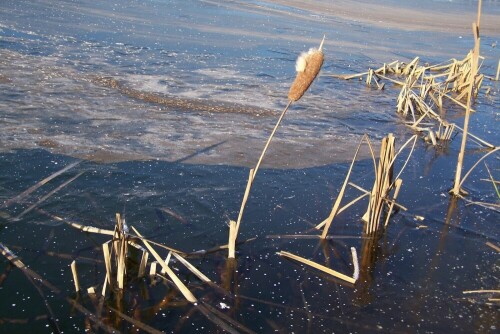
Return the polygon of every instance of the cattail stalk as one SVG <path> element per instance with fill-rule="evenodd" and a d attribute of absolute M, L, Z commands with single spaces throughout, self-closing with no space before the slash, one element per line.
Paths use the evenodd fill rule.
<path fill-rule="evenodd" d="M 306 53 L 302 53 L 297 60 L 296 65 L 297 75 L 289 91 L 288 97 L 289 101 L 281 114 L 268 139 L 259 158 L 255 168 L 251 170 L 238 216 L 237 222 L 230 221 L 229 241 L 228 242 L 229 258 L 235 258 L 235 244 L 241 221 L 246 204 L 253 182 L 269 146 L 281 122 L 292 103 L 300 99 L 310 86 L 318 74 L 320 70 L 324 60 L 322 48 L 325 38 L 324 36 L 318 49 L 311 49 Z"/>

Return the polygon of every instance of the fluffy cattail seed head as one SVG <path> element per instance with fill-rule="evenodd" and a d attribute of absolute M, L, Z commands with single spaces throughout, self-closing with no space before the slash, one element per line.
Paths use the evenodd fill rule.
<path fill-rule="evenodd" d="M 307 90 L 319 72 L 323 63 L 324 59 L 322 48 L 324 38 L 320 45 L 319 49 L 311 49 L 307 52 L 302 53 L 298 58 L 296 63 L 296 67 L 297 75 L 291 87 L 289 92 L 288 97 L 291 101 L 298 101 L 303 95 Z"/>

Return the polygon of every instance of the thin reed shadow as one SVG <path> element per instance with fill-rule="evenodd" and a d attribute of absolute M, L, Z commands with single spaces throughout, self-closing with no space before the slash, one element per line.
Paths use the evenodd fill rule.
<path fill-rule="evenodd" d="M 209 152 L 211 150 L 227 142 L 227 140 L 220 142 L 201 149 L 196 151 L 193 153 L 177 160 L 173 161 L 173 163 L 181 163 L 186 161 L 198 155 Z"/>

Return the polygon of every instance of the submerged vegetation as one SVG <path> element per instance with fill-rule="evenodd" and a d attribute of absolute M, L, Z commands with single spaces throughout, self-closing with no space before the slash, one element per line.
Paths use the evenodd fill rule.
<path fill-rule="evenodd" d="M 27 197 L 78 165 L 80 161 L 70 164 L 7 201 L 0 207 L 3 221 L 15 223 L 32 210 L 86 233 L 102 235 L 109 239 L 104 242 L 95 242 L 102 251 L 102 259 L 94 259 L 92 263 L 103 268 L 104 276 L 99 278 L 102 284 L 82 288 L 80 277 L 79 258 L 67 263 L 76 292 L 70 296 L 24 264 L 11 248 L 0 242 L 0 249 L 3 256 L 22 273 L 38 292 L 46 308 L 46 315 L 39 319 L 46 319 L 54 332 L 62 332 L 51 305 L 41 287 L 60 297 L 86 318 L 85 328 L 89 331 L 117 332 L 121 329 L 151 333 L 160 333 L 140 311 L 130 313 L 128 303 L 143 303 L 152 314 L 166 307 L 182 309 L 192 305 L 187 313 L 179 318 L 176 330 L 180 331 L 193 313 L 199 312 L 218 329 L 231 333 L 253 333 L 259 331 L 246 324 L 252 321 L 242 318 L 235 312 L 225 312 L 245 298 L 253 303 L 265 303 L 288 312 L 303 312 L 309 317 L 328 317 L 327 313 L 318 315 L 310 312 L 302 290 L 302 284 L 296 287 L 304 301 L 304 309 L 295 309 L 251 296 L 241 296 L 238 291 L 238 271 L 237 248 L 253 242 L 255 237 L 238 242 L 238 234 L 247 202 L 258 171 L 273 137 L 290 106 L 301 99 L 319 73 L 324 61 L 323 40 L 319 47 L 299 56 L 296 66 L 297 74 L 288 94 L 288 102 L 272 131 L 254 168 L 250 169 L 237 218 L 229 221 L 229 236 L 227 244 L 215 246 L 211 249 L 189 252 L 156 242 L 145 236 L 125 219 L 124 214 L 116 213 L 114 230 L 79 224 L 40 208 L 42 203 L 85 173 L 81 171 L 44 195 L 21 212 L 11 215 L 9 209 L 18 204 L 24 204 Z M 461 134 L 462 142 L 456 165 L 454 181 L 451 186 L 451 201 L 467 200 L 463 186 L 471 171 L 482 162 L 488 172 L 483 181 L 490 182 L 498 198 L 497 203 L 483 203 L 468 200 L 472 204 L 495 210 L 499 209 L 500 194 L 495 173 L 498 169 L 489 169 L 486 160 L 498 157 L 498 143 L 489 143 L 468 131 L 469 118 L 474 116 L 473 107 L 485 79 L 498 81 L 499 66 L 495 77 L 480 74 L 480 13 L 476 24 L 472 25 L 475 42 L 473 50 L 462 60 L 453 59 L 446 63 L 437 65 L 421 65 L 419 56 L 409 63 L 392 62 L 377 69 L 358 74 L 332 76 L 346 80 L 366 77 L 366 85 L 385 90 L 388 82 L 401 88 L 397 101 L 396 111 L 405 117 L 408 128 L 416 132 L 397 149 L 394 133 L 382 138 L 378 156 L 368 135 L 362 137 L 328 216 L 303 234 L 266 236 L 270 238 L 288 238 L 298 241 L 303 239 L 318 240 L 325 250 L 329 240 L 336 237 L 334 223 L 341 213 L 350 210 L 360 210 L 358 204 L 365 200 L 358 237 L 362 240 L 360 251 L 349 245 L 350 254 L 342 265 L 331 264 L 326 250 L 324 264 L 283 249 L 277 250 L 276 255 L 291 261 L 282 261 L 281 266 L 289 266 L 297 263 L 314 269 L 313 273 L 353 290 L 354 298 L 359 305 L 367 305 L 365 290 L 369 287 L 370 275 L 379 245 L 394 216 L 403 211 L 417 222 L 423 218 L 412 213 L 411 207 L 397 201 L 400 193 L 404 191 L 403 173 L 410 160 L 419 136 L 435 148 L 448 145 L 457 133 Z M 373 185 L 367 190 L 353 181 L 354 167 L 363 144 L 368 147 L 373 165 Z M 198 268 L 204 258 L 227 251 L 228 255 L 222 265 L 220 285 Z M 488 150 L 471 169 L 462 176 L 465 147 L 471 140 Z M 465 110 L 465 120 L 462 126 L 447 120 L 444 110 L 445 100 Z M 159 302 L 150 304 L 146 292 L 141 300 L 126 295 L 129 289 L 141 289 L 142 283 L 152 288 Z M 498 305 L 500 290 L 493 289 L 460 291 L 465 295 L 486 295 L 485 303 Z M 487 246 L 499 253 L 499 246 L 489 241 Z M 356 192 L 355 197 L 345 204 L 348 192 Z M 281 329 L 270 320 L 268 331 Z M 0 286 L 9 274 L 7 270 L 0 278 Z M 221 301 L 214 306 L 215 295 Z M 88 305 L 92 305 L 95 309 L 90 311 Z"/>

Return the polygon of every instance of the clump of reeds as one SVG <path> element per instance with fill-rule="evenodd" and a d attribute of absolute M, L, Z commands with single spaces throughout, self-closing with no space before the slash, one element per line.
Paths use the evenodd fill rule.
<path fill-rule="evenodd" d="M 262 151 L 255 168 L 250 170 L 248 179 L 238 216 L 236 221 L 230 219 L 229 226 L 228 253 L 228 258 L 235 258 L 235 249 L 236 241 L 243 214 L 253 182 L 269 146 L 274 135 L 287 111 L 293 102 L 298 101 L 308 89 L 318 74 L 324 61 L 324 56 L 322 50 L 325 37 L 324 36 L 318 49 L 310 49 L 307 53 L 303 53 L 297 58 L 296 67 L 297 74 L 295 79 L 290 88 L 288 96 L 289 101 L 285 108 L 282 112 L 268 139 Z"/>
<path fill-rule="evenodd" d="M 406 209 L 395 202 L 399 193 L 403 181 L 399 177 L 403 171 L 410 157 L 416 142 L 416 136 L 412 136 L 406 143 L 405 142 L 396 154 L 395 149 L 395 138 L 391 133 L 387 137 L 383 138 L 380 152 L 378 166 L 375 162 L 375 157 L 368 137 L 364 136 L 357 148 L 346 177 L 333 206 L 330 215 L 322 222 L 314 228 L 319 229 L 324 228 L 320 238 L 324 239 L 327 237 L 330 226 L 334 218 L 343 211 L 365 197 L 369 196 L 369 202 L 367 210 L 363 217 L 365 223 L 364 233 L 369 234 L 380 231 L 382 227 L 386 227 L 394 207 Z M 374 165 L 375 180 L 371 192 L 349 181 L 353 166 L 359 152 L 362 141 L 366 141 L 370 149 Z M 397 176 L 393 178 L 394 170 L 394 164 L 400 153 L 413 141 L 413 146 Z M 342 207 L 340 205 L 348 184 L 364 193 Z M 384 211 L 386 214 L 386 219 L 382 226 L 381 222 L 381 218 Z"/>
<path fill-rule="evenodd" d="M 375 172 L 375 181 L 370 196 L 369 205 L 367 211 L 363 217 L 363 220 L 368 224 L 365 224 L 365 233 L 370 234 L 379 230 L 380 223 L 380 219 L 383 209 L 384 199 L 386 199 L 393 184 L 392 181 L 394 164 L 393 164 L 395 153 L 395 137 L 390 133 L 388 137 L 383 138 L 378 165 Z"/>
<path fill-rule="evenodd" d="M 330 215 L 322 222 L 315 227 L 317 229 L 323 229 L 321 235 L 314 235 L 286 236 L 286 237 L 322 239 L 323 240 L 327 239 L 329 230 L 334 218 L 339 214 L 347 209 L 365 197 L 369 197 L 368 208 L 363 218 L 365 222 L 362 234 L 365 238 L 376 239 L 377 234 L 387 227 L 395 205 L 400 209 L 406 210 L 406 208 L 396 203 L 397 198 L 402 185 L 402 180 L 400 177 L 408 162 L 416 142 L 416 136 L 412 136 L 396 153 L 395 148 L 395 137 L 391 134 L 382 139 L 382 144 L 379 161 L 377 166 L 371 144 L 367 136 L 365 135 L 358 146 L 342 186 L 332 208 Z M 361 146 L 365 140 L 372 155 L 374 166 L 375 181 L 371 192 L 349 181 L 351 174 Z M 360 272 L 357 260 L 356 250 L 352 248 L 352 254 L 354 270 L 352 277 L 341 273 L 316 262 L 285 251 L 278 252 L 278 255 L 283 256 L 319 270 L 330 275 L 352 284 L 356 283 Z M 412 141 L 413 147 L 397 176 L 393 177 L 394 171 L 394 164 L 399 155 Z M 354 188 L 360 190 L 363 194 L 343 206 L 341 204 L 348 184 Z M 384 212 L 386 214 L 385 221 L 381 220 Z"/>
<path fill-rule="evenodd" d="M 332 75 L 346 80 L 366 76 L 366 82 L 369 86 L 373 82 L 380 88 L 380 80 L 387 80 L 401 87 L 397 102 L 397 112 L 412 118 L 406 125 L 419 132 L 426 134 L 425 140 L 435 146 L 449 142 L 455 132 L 462 132 L 462 137 L 453 186 L 451 193 L 456 196 L 460 196 L 463 180 L 461 176 L 466 143 L 469 139 L 481 145 L 495 150 L 494 145 L 470 133 L 468 127 L 473 102 L 477 97 L 485 76 L 480 71 L 480 31 L 481 1 L 478 2 L 478 9 L 477 22 L 473 24 L 472 29 L 474 37 L 474 47 L 462 60 L 452 59 L 444 64 L 419 66 L 419 58 L 415 57 L 411 62 L 407 64 L 396 61 L 374 70 L 370 69 L 363 73 L 348 75 Z M 465 110 L 465 114 L 463 128 L 444 119 L 442 115 L 443 99 L 449 100 Z M 487 77 L 491 80 L 497 80 L 500 72 L 500 61 L 496 77 Z"/>
<path fill-rule="evenodd" d="M 379 89 L 383 88 L 382 80 L 387 80 L 401 87 L 397 102 L 397 112 L 412 118 L 406 124 L 414 130 L 427 134 L 427 140 L 435 146 L 442 142 L 449 141 L 455 131 L 464 131 L 461 127 L 442 118 L 440 111 L 443 107 L 443 100 L 447 99 L 466 110 L 467 106 L 463 101 L 467 91 L 467 83 L 472 83 L 474 88 L 474 96 L 476 96 L 481 86 L 484 75 L 475 76 L 472 80 L 473 57 L 474 53 L 470 52 L 464 59 L 460 60 L 453 59 L 444 64 L 434 65 L 419 65 L 419 57 L 416 57 L 409 63 L 395 61 L 389 64 L 385 64 L 376 70 L 369 69 L 367 72 L 349 75 L 332 75 L 332 76 L 348 80 L 353 78 L 366 76 L 366 82 L 369 86 L 373 81 Z M 493 145 L 469 133 L 473 140 L 484 146 L 493 148 Z M 389 75 L 397 76 L 396 79 L 389 77 Z M 402 81 L 397 79 L 399 77 L 403 77 Z M 433 128 L 435 123 L 438 129 Z"/>

